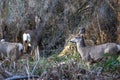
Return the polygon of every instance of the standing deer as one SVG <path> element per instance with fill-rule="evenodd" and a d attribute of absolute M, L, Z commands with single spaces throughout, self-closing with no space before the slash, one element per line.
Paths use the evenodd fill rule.
<path fill-rule="evenodd" d="M 70 42 L 75 43 L 76 43 L 78 52 L 79 52 L 82 59 L 83 60 L 87 62 L 91 62 L 90 63 L 93 61 L 96 61 L 102 58 L 103 58 L 103 57 L 105 53 L 113 54 L 113 55 L 118 53 L 119 50 L 120 52 L 120 45 L 119 45 L 115 43 L 107 43 L 95 46 L 84 46 L 83 41 L 84 43 L 84 39 L 83 36 L 77 36 L 75 37 L 70 40 Z"/>
<path fill-rule="evenodd" d="M 0 59 L 4 60 L 2 59 L 7 59 L 11 62 L 9 63 L 13 63 L 13 67 L 15 70 L 15 62 L 19 59 L 24 55 L 23 52 L 23 45 L 20 43 L 13 43 L 2 41 L 0 43 Z M 11 67 L 12 67 L 12 66 L 11 65 Z"/>
<path fill-rule="evenodd" d="M 31 47 L 31 51 L 30 52 L 33 53 L 33 51 L 37 48 L 38 50 L 39 51 L 41 48 L 42 50 L 42 42 L 41 44 L 42 38 L 41 38 L 43 26 L 41 25 L 43 24 L 41 20 L 38 16 L 35 17 L 36 29 L 32 30 L 26 30 L 23 34 L 23 45 L 24 47 L 23 52 L 25 53 L 29 53 L 29 50 Z M 36 52 L 38 53 L 37 55 L 39 58 L 39 53 L 40 52 Z M 37 46 L 38 46 L 39 47 L 37 47 Z M 38 48 L 39 48 L 40 49 L 38 49 Z M 36 53 L 35 53 L 35 54 L 36 54 Z"/>

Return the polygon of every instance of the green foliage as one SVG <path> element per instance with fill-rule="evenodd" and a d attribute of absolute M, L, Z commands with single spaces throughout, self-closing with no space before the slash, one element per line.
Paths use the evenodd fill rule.
<path fill-rule="evenodd" d="M 88 68 L 84 61 L 82 60 L 81 59 L 79 54 L 71 54 L 60 57 L 59 58 L 58 54 L 55 54 L 47 58 L 42 58 L 39 63 L 39 65 L 35 73 L 38 74 L 40 74 L 47 71 L 56 64 L 57 64 L 57 65 L 62 63 L 69 64 L 71 61 L 76 63 L 77 65 L 78 66 L 85 69 L 89 69 Z M 112 56 L 108 54 L 105 54 L 103 59 L 100 61 L 91 65 L 90 68 L 91 70 L 95 68 L 96 67 L 103 67 L 104 71 L 110 72 L 111 70 L 111 72 L 117 70 L 117 66 L 120 62 L 119 61 L 119 57 L 116 55 L 112 55 Z M 33 64 L 32 62 L 31 64 Z"/>
<path fill-rule="evenodd" d="M 48 71 L 48 69 L 56 64 L 67 63 L 69 63 L 71 60 L 75 62 L 79 62 L 80 61 L 80 57 L 79 54 L 73 54 L 60 57 L 59 58 L 58 54 L 55 54 L 47 58 L 41 58 L 41 59 L 37 68 L 35 72 L 37 74 L 41 74 L 43 72 Z M 32 64 L 34 64 L 31 59 L 30 64 L 34 65 Z"/>
<path fill-rule="evenodd" d="M 48 69 L 53 65 L 45 58 L 41 58 L 38 64 L 38 67 L 36 69 L 35 74 L 41 74 L 43 72 L 48 71 Z"/>
<path fill-rule="evenodd" d="M 78 62 L 80 59 L 80 58 L 79 54 L 71 54 L 60 57 L 56 54 L 53 55 L 48 58 L 48 61 L 53 62 L 66 62 L 70 60 L 73 60 Z"/>
<path fill-rule="evenodd" d="M 117 59 L 120 63 L 120 55 Z"/>
<path fill-rule="evenodd" d="M 113 71 L 117 70 L 117 67 L 119 63 L 118 58 L 118 56 L 116 55 L 112 55 L 112 56 L 108 54 L 105 54 L 103 59 L 101 59 L 103 60 L 97 63 L 97 66 L 102 66 L 104 69 L 104 71 Z"/>

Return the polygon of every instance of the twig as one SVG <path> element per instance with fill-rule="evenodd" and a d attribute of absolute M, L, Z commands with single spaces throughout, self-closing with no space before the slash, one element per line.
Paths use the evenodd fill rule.
<path fill-rule="evenodd" d="M 20 79 L 24 80 L 22 79 L 28 79 L 28 78 L 32 79 L 35 78 L 39 78 L 39 76 L 37 75 L 30 75 L 32 76 L 27 77 L 29 76 L 16 76 L 10 77 L 4 80 L 22 80 Z"/>
<path fill-rule="evenodd" d="M 6 59 L 1 62 L 0 61 L 0 65 L 1 67 L 3 63 L 4 64 L 6 61 L 10 61 L 9 60 L 7 57 Z"/>
<path fill-rule="evenodd" d="M 29 71 L 29 67 L 28 63 L 29 65 L 28 58 L 27 56 L 27 67 L 25 64 L 25 68 L 28 76 L 28 80 L 30 80 L 30 75 Z"/>
<path fill-rule="evenodd" d="M 2 67 L 1 65 L 0 67 L 0 75 L 1 73 L 4 77 L 8 78 L 6 77 L 10 77 L 14 75 L 3 68 Z"/>
<path fill-rule="evenodd" d="M 18 26 L 19 24 L 17 22 L 17 31 L 15 32 L 17 32 L 15 36 L 15 40 L 13 41 L 17 42 L 17 37 L 19 34 L 20 28 Z"/>
<path fill-rule="evenodd" d="M 112 9 L 115 10 L 115 8 L 112 4 L 112 2 L 111 4 L 109 0 L 105 0 Z"/>
<path fill-rule="evenodd" d="M 40 58 L 39 58 L 35 64 L 34 68 L 33 69 L 31 74 L 33 74 L 39 62 Z"/>
<path fill-rule="evenodd" d="M 102 42 L 103 44 L 103 40 L 101 40 L 102 36 L 102 33 L 100 24 L 98 14 L 97 15 L 97 20 L 98 28 L 100 33 L 100 42 Z"/>

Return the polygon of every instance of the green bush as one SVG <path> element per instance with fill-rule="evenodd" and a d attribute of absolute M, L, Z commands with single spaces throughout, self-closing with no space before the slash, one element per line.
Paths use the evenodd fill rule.
<path fill-rule="evenodd" d="M 112 56 L 108 54 L 105 54 L 103 59 L 101 59 L 103 60 L 99 62 L 98 61 L 97 66 L 100 66 L 104 68 L 104 71 L 113 71 L 117 70 L 117 67 L 119 63 L 118 58 L 118 56 L 116 55 L 112 55 Z"/>

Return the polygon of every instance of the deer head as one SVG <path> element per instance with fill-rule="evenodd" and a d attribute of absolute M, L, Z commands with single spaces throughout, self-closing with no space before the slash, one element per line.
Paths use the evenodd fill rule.
<path fill-rule="evenodd" d="M 86 45 L 84 39 L 84 37 L 82 36 L 76 35 L 78 36 L 76 36 L 69 41 L 72 43 L 79 43 L 80 46 L 85 47 Z"/>
<path fill-rule="evenodd" d="M 70 40 L 71 43 L 79 43 L 80 46 L 85 47 L 86 46 L 84 38 L 85 32 L 86 31 L 84 27 L 82 27 L 79 32 L 75 37 Z"/>
<path fill-rule="evenodd" d="M 35 17 L 36 29 L 39 24 L 41 20 L 38 16 L 35 16 Z"/>

